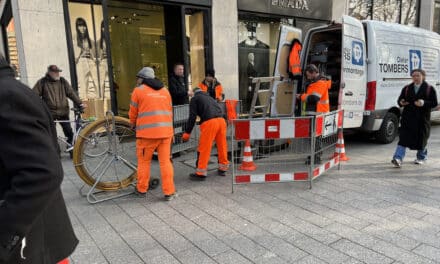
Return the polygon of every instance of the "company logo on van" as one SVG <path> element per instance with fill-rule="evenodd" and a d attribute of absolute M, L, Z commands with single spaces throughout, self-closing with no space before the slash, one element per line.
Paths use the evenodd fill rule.
<path fill-rule="evenodd" d="M 355 65 L 363 66 L 364 65 L 363 54 L 363 43 L 357 41 L 353 41 L 352 44 L 352 64 Z"/>
<path fill-rule="evenodd" d="M 415 69 L 421 69 L 422 67 L 422 60 L 421 51 L 419 50 L 409 50 L 410 71 L 410 72 Z"/>

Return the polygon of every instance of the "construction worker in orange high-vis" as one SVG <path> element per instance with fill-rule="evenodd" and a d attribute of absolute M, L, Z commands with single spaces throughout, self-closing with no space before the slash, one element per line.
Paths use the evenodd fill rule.
<path fill-rule="evenodd" d="M 150 165 L 154 151 L 157 150 L 161 174 L 162 188 L 166 200 L 172 200 L 176 195 L 173 177 L 174 173 L 173 166 L 170 159 L 171 146 L 174 134 L 173 129 L 173 117 L 172 102 L 170 94 L 161 81 L 155 79 L 155 74 L 153 69 L 149 67 L 144 67 L 137 73 L 137 86 L 132 93 L 130 105 L 129 116 L 132 127 L 136 129 L 136 148 L 138 161 L 137 182 L 137 186 L 135 192 L 138 196 L 145 197 L 148 190 L 150 177 Z"/>
<path fill-rule="evenodd" d="M 224 100 L 223 88 L 221 84 L 215 77 L 215 70 L 213 69 L 210 69 L 206 70 L 205 78 L 198 86 L 200 89 L 208 94 L 213 98 L 220 102 Z"/>
<path fill-rule="evenodd" d="M 307 115 L 321 113 L 326 113 L 330 111 L 329 96 L 329 92 L 328 92 L 331 87 L 331 81 L 324 78 L 320 76 L 318 68 L 315 65 L 311 64 L 306 67 L 305 71 L 306 75 L 306 92 L 302 94 L 298 94 L 297 97 L 299 99 L 305 104 L 305 111 L 302 112 Z"/>
<path fill-rule="evenodd" d="M 183 141 L 188 141 L 190 137 L 190 134 L 195 124 L 198 115 L 200 118 L 200 130 L 201 134 L 198 149 L 197 168 L 195 173 L 190 174 L 190 180 L 202 181 L 206 179 L 208 167 L 213 141 L 215 140 L 218 153 L 218 169 L 217 174 L 220 176 L 225 176 L 229 166 L 229 162 L 227 158 L 226 122 L 224 118 L 224 114 L 221 107 L 210 95 L 203 91 L 197 86 L 194 90 L 194 96 L 190 102 L 190 115 L 187 123 L 186 130 L 182 137 Z"/>
<path fill-rule="evenodd" d="M 308 64 L 305 70 L 306 78 L 305 88 L 306 92 L 303 94 L 298 94 L 297 98 L 301 100 L 304 106 L 303 113 L 305 115 L 317 115 L 330 112 L 329 96 L 329 92 L 328 92 L 331 87 L 331 80 L 328 80 L 322 76 L 320 76 L 318 68 L 313 64 Z M 322 136 L 318 136 L 316 139 L 315 150 L 315 164 L 321 163 L 322 149 Z M 307 158 L 306 164 L 310 164 L 311 160 L 310 155 Z"/>

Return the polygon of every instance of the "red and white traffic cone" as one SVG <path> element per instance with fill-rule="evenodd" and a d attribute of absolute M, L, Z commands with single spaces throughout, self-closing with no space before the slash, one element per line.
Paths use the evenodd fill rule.
<path fill-rule="evenodd" d="M 339 160 L 342 161 L 348 161 L 349 159 L 345 152 L 345 146 L 344 142 L 343 133 L 341 129 L 338 134 L 338 141 L 337 141 L 335 150 L 334 157 L 338 157 L 339 155 Z"/>
<path fill-rule="evenodd" d="M 245 145 L 244 151 L 242 164 L 240 165 L 238 169 L 241 170 L 253 171 L 257 168 L 253 161 L 252 152 L 250 142 L 249 140 L 246 140 Z"/>

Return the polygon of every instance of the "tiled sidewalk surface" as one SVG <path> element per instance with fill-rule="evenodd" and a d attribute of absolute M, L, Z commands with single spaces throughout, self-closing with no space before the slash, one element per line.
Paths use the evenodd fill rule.
<path fill-rule="evenodd" d="M 93 263 L 167 263 L 303 263 L 440 263 L 440 126 L 433 126 L 429 147 L 429 162 L 422 166 L 412 164 L 415 154 L 414 150 L 409 153 L 402 169 L 394 169 L 390 162 L 396 143 L 382 145 L 352 137 L 346 139 L 347 153 L 351 160 L 344 164 L 341 171 L 333 169 L 316 181 L 312 190 L 302 183 L 271 184 L 238 186 L 232 195 L 230 174 L 226 177 L 211 176 L 204 182 L 191 182 L 187 176 L 193 170 L 181 161 L 194 157 L 194 153 L 189 153 L 175 160 L 175 179 L 179 197 L 170 202 L 165 202 L 160 188 L 150 192 L 145 200 L 131 196 L 90 206 L 85 199 L 79 196 L 78 191 L 82 184 L 69 159 L 63 159 L 66 177 L 62 187 L 76 233 L 81 242 L 72 257 L 72 262 L 80 264 Z M 153 163 L 153 175 L 158 175 L 158 163 Z"/>

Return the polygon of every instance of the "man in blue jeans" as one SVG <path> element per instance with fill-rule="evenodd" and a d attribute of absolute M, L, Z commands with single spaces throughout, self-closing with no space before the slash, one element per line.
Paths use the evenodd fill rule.
<path fill-rule="evenodd" d="M 430 124 L 431 110 L 438 105 L 435 89 L 425 81 L 425 72 L 421 69 L 414 69 L 411 73 L 411 75 L 413 82 L 403 88 L 398 99 L 398 103 L 400 107 L 403 107 L 403 110 L 400 122 L 401 125 L 398 145 L 392 160 L 395 167 L 400 168 L 406 152 L 406 148 L 413 150 L 417 150 L 417 155 L 414 163 L 420 165 L 425 163 L 427 159 L 427 150 L 426 146 L 429 138 L 431 125 Z"/>

